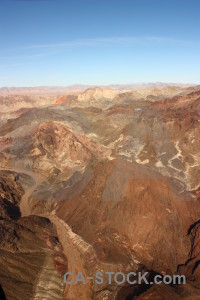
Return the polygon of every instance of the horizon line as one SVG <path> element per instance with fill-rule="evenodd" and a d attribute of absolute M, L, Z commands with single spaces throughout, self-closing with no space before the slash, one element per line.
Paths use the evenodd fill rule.
<path fill-rule="evenodd" d="M 124 83 L 119 83 L 101 84 L 87 84 L 77 83 L 65 85 L 39 85 L 27 86 L 19 85 L 15 86 L 15 85 L 4 86 L 0 86 L 0 89 L 19 88 L 19 89 L 22 88 L 68 88 L 81 86 L 82 87 L 88 87 L 86 86 L 93 87 L 104 87 L 121 86 L 125 86 L 144 85 L 152 85 L 156 84 L 173 85 L 182 85 L 186 86 L 190 85 L 193 86 L 200 85 L 200 82 L 191 83 L 189 82 L 173 82 L 155 81 L 151 82 L 147 81 L 146 83 L 145 81 L 143 82 Z"/>

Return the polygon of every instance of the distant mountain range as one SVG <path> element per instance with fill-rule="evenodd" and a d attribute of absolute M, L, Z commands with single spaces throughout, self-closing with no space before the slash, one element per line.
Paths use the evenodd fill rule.
<path fill-rule="evenodd" d="M 195 86 L 195 84 L 189 84 L 171 83 L 167 83 L 157 82 L 155 83 L 148 83 L 120 84 L 106 85 L 108 86 L 102 85 L 82 85 L 77 84 L 69 86 L 47 86 L 25 87 L 4 87 L 0 88 L 0 95 L 14 95 L 18 94 L 35 95 L 49 95 L 70 94 L 75 94 L 90 88 L 98 87 L 115 89 L 120 90 L 140 90 L 152 88 L 162 88 L 171 86 L 172 87 L 182 87 L 186 88 L 190 86 Z"/>

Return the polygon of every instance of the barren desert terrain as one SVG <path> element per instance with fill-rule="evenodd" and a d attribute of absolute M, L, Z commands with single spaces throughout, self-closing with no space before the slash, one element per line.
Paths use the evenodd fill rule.
<path fill-rule="evenodd" d="M 177 299 L 200 299 L 200 153 L 200 86 L 177 85 L 156 83 L 143 85 L 93 86 L 52 87 L 0 89 L 0 270 L 0 284 L 7 300 L 80 300 Z M 108 283 L 107 279 L 99 286 L 92 280 L 83 285 L 64 285 L 63 275 L 67 272 L 79 272 L 92 277 L 97 271 L 108 272 L 149 272 L 149 276 L 153 278 L 156 274 L 184 274 L 187 279 L 187 285 L 135 285 Z"/>

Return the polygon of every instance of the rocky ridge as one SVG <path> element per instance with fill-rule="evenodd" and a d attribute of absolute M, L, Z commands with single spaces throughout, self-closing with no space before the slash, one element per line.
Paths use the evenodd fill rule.
<path fill-rule="evenodd" d="M 6 260 L 10 256 L 12 263 L 22 270 L 22 265 L 14 262 L 9 250 L 14 247 L 16 255 L 28 266 L 30 258 L 38 248 L 40 258 L 34 255 L 35 272 L 31 278 L 29 273 L 23 277 L 21 271 L 9 273 L 9 279 L 19 273 L 23 282 L 19 295 L 23 294 L 24 284 L 34 278 L 34 284 L 28 285 L 30 299 L 38 299 L 49 290 L 49 297 L 62 297 L 60 299 L 94 299 L 98 300 L 153 299 L 199 299 L 199 263 L 199 162 L 199 114 L 200 92 L 198 87 L 149 87 L 134 91 L 126 89 L 116 90 L 100 88 L 92 88 L 75 95 L 60 95 L 49 104 L 28 108 L 9 120 L 5 119 L 0 128 L 0 167 L 9 169 L 1 174 L 1 221 L 3 225 L 2 234 L 6 243 L 2 244 Z M 103 285 L 96 285 L 94 280 L 84 285 L 63 286 L 63 272 L 67 269 L 76 273 L 77 269 L 87 276 L 94 276 L 97 271 L 131 272 L 148 271 L 152 278 L 157 274 L 185 274 L 187 278 L 187 286 L 145 286 L 116 285 L 113 281 L 110 286 L 105 278 Z M 5 272 L 1 272 L 1 284 L 8 299 L 13 299 L 12 289 L 5 279 Z M 44 290 L 45 274 L 49 274 L 53 281 Z M 35 241 L 32 249 L 26 240 Z M 9 228 L 9 235 L 5 234 L 5 228 Z M 24 253 L 29 253 L 25 259 Z"/>

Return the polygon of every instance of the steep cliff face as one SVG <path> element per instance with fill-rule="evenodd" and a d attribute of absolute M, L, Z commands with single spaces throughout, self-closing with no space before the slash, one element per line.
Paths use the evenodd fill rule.
<path fill-rule="evenodd" d="M 184 274 L 192 281 L 193 281 L 194 285 L 198 288 L 200 281 L 200 271 L 199 267 L 200 261 L 200 221 L 199 219 L 192 224 L 191 224 L 188 230 L 187 234 L 190 240 L 190 250 L 188 254 L 188 259 L 182 264 L 178 265 L 178 270 Z"/>
<path fill-rule="evenodd" d="M 48 219 L 36 216 L 30 216 L 26 218 L 20 218 L 19 203 L 24 192 L 22 187 L 18 180 L 18 173 L 0 171 L 0 201 L 1 205 L 0 218 L 0 271 L 0 280 L 2 288 L 6 298 L 11 300 L 32 299 L 63 299 L 64 287 L 62 276 L 67 271 L 67 260 L 62 251 L 62 247 L 58 240 L 55 229 Z"/>

